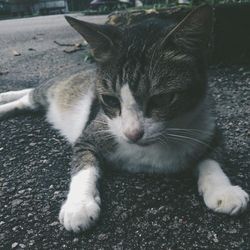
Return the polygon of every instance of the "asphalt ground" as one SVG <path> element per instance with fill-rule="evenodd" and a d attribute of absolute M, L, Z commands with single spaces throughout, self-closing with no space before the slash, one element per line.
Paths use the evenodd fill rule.
<path fill-rule="evenodd" d="M 118 172 L 105 172 L 101 183 L 102 197 L 102 213 L 98 224 L 88 232 L 75 234 L 66 231 L 58 222 L 59 209 L 67 194 L 70 177 L 70 169 L 69 164 L 72 153 L 70 146 L 47 123 L 42 114 L 22 116 L 0 122 L 0 249 L 186 249 L 236 249 L 245 250 L 250 249 L 250 208 L 242 215 L 233 217 L 213 213 L 207 209 L 198 193 L 196 183 L 192 178 L 185 176 L 175 178 L 162 175 L 134 174 Z M 4 21 L 0 21 L 0 73 L 0 92 L 36 86 L 56 76 L 69 75 L 78 70 L 83 70 L 87 65 L 84 61 L 84 51 L 68 54 L 63 52 L 64 47 L 56 45 L 53 40 L 63 43 L 76 43 L 82 40 L 64 21 L 62 16 L 55 16 Z M 249 102 L 250 66 L 212 66 L 209 71 L 210 94 L 214 97 L 217 115 L 217 122 L 224 134 L 226 164 L 224 169 L 233 183 L 241 186 L 250 194 L 249 143 Z M 20 52 L 21 56 L 14 56 L 12 49 Z"/>

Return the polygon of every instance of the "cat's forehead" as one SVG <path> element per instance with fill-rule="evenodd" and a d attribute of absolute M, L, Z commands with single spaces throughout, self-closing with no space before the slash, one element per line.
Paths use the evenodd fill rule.
<path fill-rule="evenodd" d="M 160 44 L 161 39 L 166 35 L 167 30 L 171 30 L 171 24 L 166 25 L 166 21 L 153 20 L 149 20 L 149 22 L 144 22 L 124 31 L 127 35 L 124 36 L 123 42 L 120 50 L 118 50 L 113 59 L 108 63 L 101 66 L 100 74 L 105 83 L 103 87 L 109 91 L 119 94 L 122 86 L 127 84 L 130 88 L 134 95 L 144 98 L 148 95 L 158 94 L 169 89 L 176 88 L 181 88 L 186 83 L 189 76 L 189 70 L 193 65 L 193 57 L 173 48 L 166 46 L 161 49 Z M 185 81 L 181 79 L 185 77 Z"/>
<path fill-rule="evenodd" d="M 133 94 L 140 96 L 147 92 L 150 87 L 150 82 L 148 78 L 148 74 L 145 73 L 146 69 L 145 61 L 137 59 L 138 60 L 133 60 L 125 60 L 113 66 L 111 64 L 109 68 L 102 69 L 100 76 L 102 80 L 100 83 L 102 86 L 102 90 L 112 92 L 115 94 L 121 95 L 122 88 L 126 85 L 130 88 Z"/>
<path fill-rule="evenodd" d="M 177 54 L 173 51 L 166 52 L 166 51 L 161 54 L 155 54 L 154 56 L 148 57 L 142 54 L 139 56 L 133 57 L 133 56 L 122 58 L 122 60 L 109 65 L 102 70 L 101 78 L 105 80 L 102 83 L 107 91 L 111 91 L 116 94 L 120 94 L 121 86 L 128 85 L 135 96 L 143 98 L 147 97 L 149 95 L 159 94 L 173 90 L 185 88 L 189 83 L 192 77 L 193 59 L 188 56 Z"/>

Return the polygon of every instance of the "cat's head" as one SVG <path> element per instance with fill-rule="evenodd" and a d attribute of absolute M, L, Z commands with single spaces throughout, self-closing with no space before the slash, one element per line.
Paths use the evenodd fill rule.
<path fill-rule="evenodd" d="M 97 63 L 97 70 L 98 80 L 96 84 L 97 93 L 105 113 L 108 118 L 110 130 L 116 135 L 118 139 L 133 143 L 144 145 L 151 143 L 163 129 L 170 127 L 177 127 L 187 119 L 181 119 L 192 113 L 203 100 L 206 90 L 206 65 L 204 57 L 209 41 L 212 23 L 212 9 L 206 5 L 198 8 L 190 13 L 179 23 L 169 20 L 157 18 L 151 18 L 122 29 L 111 25 L 102 25 L 92 24 L 67 17 L 68 22 L 86 39 L 90 46 L 94 57 Z"/>

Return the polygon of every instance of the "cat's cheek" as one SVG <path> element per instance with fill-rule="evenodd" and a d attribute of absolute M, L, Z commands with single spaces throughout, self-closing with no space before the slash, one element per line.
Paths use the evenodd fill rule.
<path fill-rule="evenodd" d="M 157 132 L 161 131 L 165 129 L 165 123 L 159 122 L 158 121 L 151 118 L 148 118 L 144 119 L 144 126 L 145 134 L 148 134 L 148 136 L 154 136 L 152 135 L 159 133 Z"/>
<path fill-rule="evenodd" d="M 108 123 L 111 133 L 119 140 L 125 139 L 125 137 L 122 131 L 123 131 L 122 121 L 121 117 L 115 117 L 117 118 L 109 119 L 108 118 Z"/>

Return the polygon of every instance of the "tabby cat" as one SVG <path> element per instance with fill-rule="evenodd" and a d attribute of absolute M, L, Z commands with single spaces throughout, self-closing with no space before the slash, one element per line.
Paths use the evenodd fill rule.
<path fill-rule="evenodd" d="M 238 186 L 234 186 L 222 170 L 218 161 L 215 121 L 209 110 L 207 91 L 207 77 L 206 54 L 212 26 L 212 9 L 205 4 L 189 13 L 181 22 L 153 17 L 122 28 L 107 24 L 99 25 L 77 20 L 71 17 L 66 17 L 67 21 L 84 37 L 89 44 L 96 62 L 94 66 L 63 81 L 45 84 L 33 89 L 7 92 L 0 95 L 0 117 L 4 118 L 19 111 L 44 109 L 48 120 L 73 146 L 72 175 L 68 196 L 60 211 L 59 219 L 66 229 L 75 232 L 88 229 L 99 217 L 101 201 L 97 184 L 100 174 L 100 166 L 110 165 L 134 172 L 152 172 L 173 173 L 188 169 L 198 176 L 198 189 L 207 207 L 216 212 L 233 215 L 246 209 L 249 198 L 247 193 Z"/>

